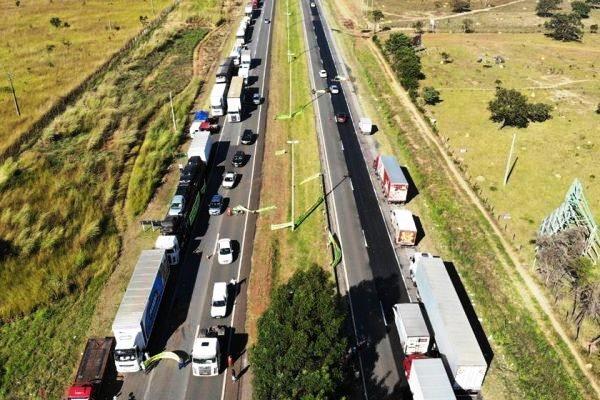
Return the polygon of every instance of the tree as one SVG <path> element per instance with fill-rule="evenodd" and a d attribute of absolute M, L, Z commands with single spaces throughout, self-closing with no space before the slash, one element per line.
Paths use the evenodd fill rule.
<path fill-rule="evenodd" d="M 345 332 L 345 315 L 344 308 L 327 273 L 317 266 L 312 266 L 309 270 L 297 272 L 289 281 L 273 290 L 271 305 L 258 321 L 257 341 L 250 353 L 250 362 L 253 366 L 253 394 L 255 399 L 335 399 L 346 376 L 342 361 L 347 347 L 347 340 Z"/>
<path fill-rule="evenodd" d="M 589 14 L 591 10 L 591 6 L 586 3 L 582 1 L 573 1 L 571 4 L 572 12 L 577 15 L 581 18 L 589 18 Z"/>
<path fill-rule="evenodd" d="M 593 24 L 591 25 L 590 26 L 590 33 L 598 33 L 598 24 Z"/>
<path fill-rule="evenodd" d="M 51 26 L 52 24 L 55 28 L 59 28 L 62 24 L 62 22 L 60 18 L 58 17 L 52 17 L 50 20 Z"/>
<path fill-rule="evenodd" d="M 375 31 L 379 30 L 378 29 L 378 26 L 380 21 L 383 20 L 384 16 L 383 12 L 380 10 L 376 9 L 376 10 L 371 11 L 371 16 L 373 20 L 375 27 Z"/>
<path fill-rule="evenodd" d="M 471 10 L 470 0 L 452 0 L 452 11 L 457 13 L 466 12 Z"/>
<path fill-rule="evenodd" d="M 404 48 L 396 53 L 392 66 L 398 76 L 399 76 L 401 85 L 408 90 L 416 90 L 419 85 L 419 80 L 424 78 L 423 76 L 420 58 L 411 47 L 409 48 Z"/>
<path fill-rule="evenodd" d="M 542 103 L 531 104 L 527 102 L 526 96 L 514 89 L 507 89 L 497 86 L 495 98 L 489 102 L 488 107 L 491 113 L 490 119 L 495 122 L 502 123 L 501 128 L 508 126 L 523 128 L 527 127 L 530 122 L 542 122 L 550 118 L 550 113 L 551 107 Z"/>
<path fill-rule="evenodd" d="M 577 14 L 556 14 L 551 17 L 550 21 L 545 22 L 544 26 L 547 31 L 547 35 L 557 40 L 564 41 L 580 41 L 583 34 L 583 26 Z"/>
<path fill-rule="evenodd" d="M 407 47 L 411 47 L 412 45 L 411 39 L 406 35 L 402 33 L 392 33 L 389 37 L 385 42 L 384 48 L 389 57 L 391 56 L 399 51 L 399 49 Z"/>
<path fill-rule="evenodd" d="M 552 11 L 558 10 L 560 3 L 561 5 L 561 0 L 539 0 L 536 6 L 536 15 L 543 17 L 548 17 L 552 15 Z"/>
<path fill-rule="evenodd" d="M 464 19 L 462 22 L 462 27 L 464 32 L 466 33 L 470 33 L 474 32 L 473 28 L 474 24 L 473 20 L 469 19 Z"/>
<path fill-rule="evenodd" d="M 440 102 L 440 92 L 435 89 L 436 88 L 430 87 L 425 87 L 422 92 L 422 97 L 426 104 L 434 105 Z"/>
<path fill-rule="evenodd" d="M 424 32 L 423 27 L 424 29 L 424 25 L 423 21 L 419 20 L 412 24 L 413 29 L 415 29 L 415 32 L 420 34 Z"/>

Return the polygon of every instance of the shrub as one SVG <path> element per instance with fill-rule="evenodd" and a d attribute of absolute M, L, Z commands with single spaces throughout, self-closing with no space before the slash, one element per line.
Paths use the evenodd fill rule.
<path fill-rule="evenodd" d="M 591 6 L 586 3 L 582 1 L 573 1 L 571 4 L 572 12 L 577 15 L 581 18 L 589 18 L 589 14 L 591 10 Z"/>
<path fill-rule="evenodd" d="M 437 104 L 440 100 L 440 92 L 435 89 L 436 88 L 430 87 L 425 87 L 422 93 L 422 97 L 426 104 L 433 105 Z"/>
<path fill-rule="evenodd" d="M 453 0 L 452 3 L 452 11 L 457 13 L 466 12 L 471 10 L 471 7 L 470 0 Z"/>
<path fill-rule="evenodd" d="M 561 2 L 561 0 L 539 0 L 536 6 L 536 14 L 539 16 L 544 17 L 548 17 L 552 15 L 552 11 L 557 10 Z"/>

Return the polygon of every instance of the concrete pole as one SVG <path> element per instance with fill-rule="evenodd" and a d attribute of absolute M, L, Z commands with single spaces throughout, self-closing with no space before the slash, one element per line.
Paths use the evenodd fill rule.
<path fill-rule="evenodd" d="M 512 142 L 507 161 L 506 166 L 504 178 L 504 186 L 506 186 L 508 179 L 510 164 L 512 157 L 513 152 L 516 139 L 516 133 L 514 133 L 513 136 Z"/>
<path fill-rule="evenodd" d="M 170 103 L 171 113 L 174 130 L 174 132 L 177 132 L 177 128 L 175 116 L 173 102 L 172 96 L 172 92 L 170 90 L 169 95 L 170 99 Z"/>

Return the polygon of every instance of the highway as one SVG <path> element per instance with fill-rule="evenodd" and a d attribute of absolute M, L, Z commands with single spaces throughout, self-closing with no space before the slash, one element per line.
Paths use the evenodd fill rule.
<path fill-rule="evenodd" d="M 264 1 L 263 9 L 254 12 L 254 19 L 247 36 L 253 60 L 248 84 L 265 98 L 263 105 L 257 106 L 247 104 L 244 118 L 241 123 L 228 123 L 221 118 L 222 126 L 209 163 L 208 189 L 182 261 L 172 272 L 150 344 L 150 353 L 155 354 L 164 350 L 191 353 L 197 326 L 203 328 L 217 324 L 232 325 L 235 333 L 229 336 L 226 347 L 221 349 L 223 362 L 228 353 L 232 353 L 236 359 L 235 368 L 239 375 L 244 358 L 247 336 L 244 332 L 246 308 L 246 288 L 249 275 L 256 220 L 255 214 L 208 216 L 207 201 L 213 193 L 221 193 L 226 199 L 226 206 L 242 205 L 252 210 L 258 208 L 261 170 L 264 146 L 264 131 L 269 88 L 266 68 L 268 64 L 272 25 L 264 22 L 264 18 L 272 19 L 274 0 Z M 129 399 L 132 392 L 134 399 L 157 400 L 172 399 L 233 399 L 238 397 L 239 384 L 231 382 L 228 370 L 215 377 L 193 377 L 190 364 L 180 369 L 175 361 L 163 360 L 148 373 L 125 374 L 120 399 Z M 227 318 L 218 320 L 210 318 L 210 306 L 213 284 L 217 282 L 230 282 L 234 278 L 237 282 L 237 296 L 234 303 L 230 294 Z M 231 238 L 234 242 L 234 262 L 228 266 L 217 263 L 216 244 L 219 238 Z M 220 186 L 223 172 L 234 170 L 238 173 L 238 179 L 233 189 L 225 189 Z M 247 162 L 240 168 L 234 168 L 231 164 L 232 155 L 238 150 L 243 150 L 247 155 Z M 256 136 L 252 145 L 242 145 L 239 140 L 244 129 L 251 129 Z"/>
<path fill-rule="evenodd" d="M 340 87 L 340 94 L 319 94 L 315 102 L 328 206 L 332 229 L 337 235 L 341 245 L 343 257 L 338 273 L 338 281 L 344 295 L 349 297 L 349 301 L 353 327 L 356 337 L 369 339 L 369 346 L 360 352 L 359 360 L 363 390 L 360 397 L 371 399 L 389 399 L 410 398 L 400 361 L 401 349 L 393 320 L 391 308 L 396 303 L 410 301 L 400 273 L 399 262 L 387 231 L 380 206 L 357 137 L 356 120 L 352 118 L 345 123 L 336 123 L 334 117 L 335 113 L 357 114 L 349 109 L 347 96 L 353 96 L 347 82 L 334 80 L 336 76 L 342 75 L 337 66 L 342 64 L 342 60 L 334 57 L 330 46 L 331 34 L 325 20 L 321 16 L 319 2 L 312 8 L 309 1 L 301 1 L 306 44 L 309 60 L 309 72 L 313 88 L 318 92 L 333 83 Z M 327 70 L 327 79 L 319 77 L 320 69 Z"/>

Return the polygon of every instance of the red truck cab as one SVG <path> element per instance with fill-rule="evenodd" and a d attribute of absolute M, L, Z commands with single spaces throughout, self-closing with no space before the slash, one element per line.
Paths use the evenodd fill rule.
<path fill-rule="evenodd" d="M 252 0 L 252 5 L 253 9 L 257 9 L 259 6 L 259 0 Z"/>
<path fill-rule="evenodd" d="M 107 373 L 112 365 L 110 363 L 116 340 L 112 337 L 104 338 L 92 338 L 88 340 L 77 371 L 74 381 L 67 391 L 66 400 L 95 400 L 101 398 L 102 394 L 107 378 Z"/>

